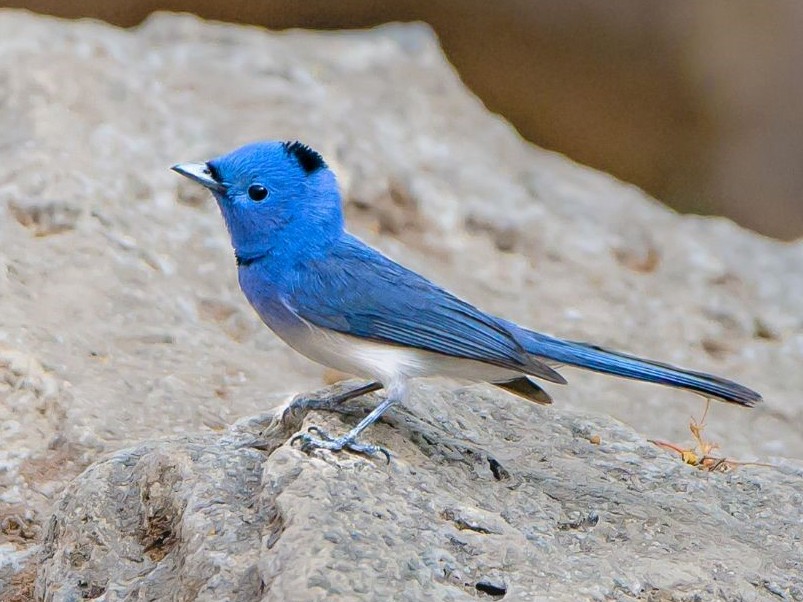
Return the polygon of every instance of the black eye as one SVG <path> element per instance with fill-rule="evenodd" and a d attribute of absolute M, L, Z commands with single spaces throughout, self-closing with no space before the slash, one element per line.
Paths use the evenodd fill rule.
<path fill-rule="evenodd" d="M 254 201 L 262 201 L 268 196 L 268 192 L 267 188 L 258 184 L 254 184 L 248 187 L 248 196 Z"/>

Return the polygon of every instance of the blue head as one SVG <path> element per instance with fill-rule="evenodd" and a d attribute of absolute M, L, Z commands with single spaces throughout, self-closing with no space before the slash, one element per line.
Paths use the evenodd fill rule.
<path fill-rule="evenodd" d="M 317 152 L 298 142 L 267 141 L 250 144 L 202 164 L 181 164 L 174 166 L 174 170 L 209 188 L 215 196 L 231 237 L 232 244 L 238 256 L 246 259 L 273 252 L 287 254 L 295 250 L 308 253 L 331 244 L 344 231 L 340 196 L 334 175 Z"/>

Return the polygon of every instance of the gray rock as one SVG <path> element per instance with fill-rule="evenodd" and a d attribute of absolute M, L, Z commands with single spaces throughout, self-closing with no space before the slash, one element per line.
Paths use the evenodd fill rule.
<path fill-rule="evenodd" d="M 138 445 L 97 462 L 69 485 L 48 526 L 36 591 L 37 599 L 57 601 L 93 598 L 108 600 L 460 600 L 471 599 L 554 600 L 746 600 L 803 598 L 803 550 L 800 538 L 803 467 L 745 468 L 729 474 L 703 473 L 654 448 L 631 429 L 611 419 L 527 405 L 496 391 L 473 388 L 449 392 L 430 390 L 414 398 L 411 409 L 396 410 L 368 436 L 394 450 L 392 462 L 318 451 L 310 458 L 286 442 L 291 433 L 314 422 L 340 432 L 349 426 L 332 415 L 314 412 L 307 417 L 283 411 L 242 421 L 225 434 L 186 436 Z M 592 433 L 601 439 L 597 446 L 588 441 Z"/>
<path fill-rule="evenodd" d="M 0 597 L 23 593 L 52 510 L 68 482 L 104 455 L 160 437 L 186 437 L 180 464 L 176 445 L 141 448 L 140 480 L 127 489 L 160 499 L 159 513 L 195 524 L 169 492 L 143 486 L 173 460 L 188 473 L 165 475 L 188 488 L 206 453 L 226 455 L 217 464 L 238 471 L 255 457 L 216 442 L 237 419 L 266 411 L 295 393 L 320 387 L 324 370 L 293 353 L 262 326 L 239 293 L 226 233 L 214 205 L 167 168 L 178 161 L 203 159 L 258 138 L 300 138 L 321 150 L 339 175 L 351 229 L 382 250 L 484 308 L 532 327 L 737 378 L 765 394 L 765 405 L 750 412 L 717 404 L 708 417 L 708 433 L 726 456 L 741 459 L 803 458 L 803 304 L 803 244 L 781 244 L 739 229 L 728 221 L 678 216 L 634 188 L 523 142 L 509 126 L 467 93 L 426 28 L 412 24 L 344 34 L 281 33 L 204 22 L 188 16 L 157 15 L 139 28 L 124 31 L 90 21 L 66 22 L 3 9 L 0 13 Z M 488 418 L 476 424 L 456 409 L 438 406 L 446 384 L 420 391 L 413 413 L 450 432 L 455 445 L 432 444 L 431 480 L 415 481 L 408 431 L 378 431 L 399 459 L 387 471 L 344 455 L 326 466 L 281 447 L 272 454 L 307 476 L 276 495 L 277 509 L 302 492 L 334 495 L 330 507 L 308 510 L 310 522 L 335 520 L 318 514 L 351 504 L 336 475 L 357 471 L 372 475 L 363 485 L 344 478 L 341 484 L 388 500 L 400 534 L 411 534 L 429 551 L 400 557 L 327 556 L 374 520 L 358 515 L 350 531 L 327 525 L 320 549 L 276 547 L 275 567 L 299 566 L 293 574 L 260 566 L 257 575 L 274 575 L 270 591 L 303 581 L 308 570 L 320 584 L 373 591 L 372 575 L 412 576 L 411 597 L 431 585 L 429 574 L 463 572 L 457 581 L 492 592 L 516 585 L 498 565 L 519 562 L 515 550 L 475 564 L 460 563 L 465 556 L 482 556 L 486 539 L 534 537 L 540 549 L 558 554 L 569 534 L 600 531 L 607 515 L 593 506 L 573 508 L 553 520 L 577 529 L 527 531 L 522 510 L 497 523 L 460 505 L 428 508 L 437 499 L 454 499 L 493 513 L 502 510 L 470 501 L 503 486 L 512 508 L 520 494 L 493 478 L 529 465 L 515 454 L 532 420 L 515 420 L 516 411 L 544 417 L 539 441 L 549 447 L 561 439 L 561 411 L 601 412 L 636 426 L 642 436 L 682 442 L 688 438 L 688 418 L 703 406 L 690 394 L 567 370 L 570 387 L 549 387 L 558 409 L 544 412 L 500 396 L 490 406 L 469 392 L 458 399 Z M 479 493 L 456 491 L 468 443 L 486 439 L 489 423 L 505 424 L 493 462 L 476 460 L 469 468 L 483 484 Z M 463 526 L 483 525 L 490 533 L 454 528 L 464 547 L 410 528 L 442 510 Z M 621 544 L 621 574 L 615 575 L 623 597 L 640 588 L 642 552 Z M 104 544 L 159 552 L 161 543 L 138 523 L 121 527 L 134 535 Z M 745 547 L 682 530 L 674 549 Z M 546 483 L 581 493 L 591 482 L 569 469 Z M 722 477 L 690 473 L 703 484 L 753 478 L 754 469 Z M 631 456 L 611 455 L 612 475 L 628 475 Z M 768 569 L 765 588 L 792 591 L 781 574 Z M 183 548 L 202 566 L 211 542 Z M 220 482 L 219 498 L 234 508 L 243 501 Z M 560 565 L 520 563 L 553 578 Z M 55 575 L 61 557 L 52 543 L 53 558 L 41 573 Z M 240 570 L 211 552 L 223 575 Z M 343 575 L 320 566 L 375 568 Z M 660 471 L 639 486 L 660 488 L 665 482 Z M 784 520 L 799 520 L 790 494 Z M 115 476 L 106 462 L 87 474 Z M 551 498 L 534 495 L 538 508 L 551 508 Z M 155 565 L 168 574 L 169 553 Z M 665 458 L 658 465 L 689 471 Z M 65 522 L 64 530 L 78 534 L 79 524 Z M 71 494 L 57 516 L 68 517 Z M 96 491 L 98 504 L 112 487 Z"/>

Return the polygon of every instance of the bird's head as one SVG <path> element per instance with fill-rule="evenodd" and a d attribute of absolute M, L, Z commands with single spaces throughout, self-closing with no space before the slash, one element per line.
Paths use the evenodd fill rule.
<path fill-rule="evenodd" d="M 187 163 L 175 165 L 172 169 L 209 189 L 215 197 L 230 233 L 233 246 L 239 257 L 250 258 L 290 245 L 296 248 L 324 245 L 342 233 L 343 223 L 340 195 L 334 175 L 329 169 L 320 154 L 299 142 L 266 141 L 250 144 L 204 163 Z"/>

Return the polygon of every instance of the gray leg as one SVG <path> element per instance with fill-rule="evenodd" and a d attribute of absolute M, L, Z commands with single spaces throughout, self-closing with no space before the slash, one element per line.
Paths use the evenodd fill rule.
<path fill-rule="evenodd" d="M 379 381 L 374 381 L 347 392 L 340 396 L 338 396 L 333 400 L 337 403 L 343 403 L 357 397 L 368 394 L 383 388 L 383 386 Z"/>
<path fill-rule="evenodd" d="M 272 417 L 268 423 L 264 425 L 260 435 L 247 441 L 244 445 L 258 449 L 271 451 L 277 447 L 276 441 L 285 433 L 297 431 L 307 413 L 313 410 L 319 410 L 332 411 L 347 414 L 358 414 L 357 408 L 352 408 L 346 403 L 350 400 L 383 388 L 382 384 L 378 382 L 371 382 L 354 387 L 353 383 L 339 384 L 313 393 L 298 395 L 285 407 L 280 416 Z"/>
<path fill-rule="evenodd" d="M 298 434 L 291 440 L 291 444 L 300 441 L 302 450 L 307 451 L 314 449 L 326 449 L 334 451 L 339 451 L 346 449 L 359 453 L 371 455 L 378 453 L 384 454 L 388 462 L 390 461 L 390 454 L 385 448 L 370 444 L 364 444 L 357 442 L 358 436 L 367 428 L 375 422 L 393 405 L 401 399 L 403 388 L 398 386 L 388 390 L 388 397 L 373 410 L 351 430 L 346 434 L 336 438 L 331 437 L 326 431 L 316 426 L 310 426 L 307 433 Z M 309 433 L 316 433 L 320 437 L 314 437 Z"/>
<path fill-rule="evenodd" d="M 300 395 L 293 399 L 289 406 L 285 411 L 286 414 L 305 414 L 311 410 L 327 410 L 336 411 L 340 410 L 342 405 L 352 399 L 365 395 L 383 388 L 382 384 L 375 381 L 354 388 L 341 391 L 332 392 L 330 388 L 325 395 Z"/>

